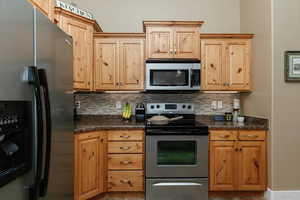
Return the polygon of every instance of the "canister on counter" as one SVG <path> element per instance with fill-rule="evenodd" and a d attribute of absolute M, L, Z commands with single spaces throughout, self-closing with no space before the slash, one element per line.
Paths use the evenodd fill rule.
<path fill-rule="evenodd" d="M 225 121 L 232 121 L 233 119 L 233 114 L 230 112 L 226 112 L 225 115 Z"/>

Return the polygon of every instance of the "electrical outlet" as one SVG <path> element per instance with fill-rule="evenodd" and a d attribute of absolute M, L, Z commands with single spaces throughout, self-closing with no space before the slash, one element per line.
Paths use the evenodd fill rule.
<path fill-rule="evenodd" d="M 223 107 L 223 102 L 221 100 L 217 102 L 217 107 L 218 109 L 222 109 Z"/>
<path fill-rule="evenodd" d="M 121 109 L 122 108 L 122 104 L 121 101 L 117 101 L 116 104 L 116 109 Z"/>
<path fill-rule="evenodd" d="M 217 101 L 212 101 L 211 104 L 211 108 L 212 110 L 216 110 L 217 108 Z"/>
<path fill-rule="evenodd" d="M 80 109 L 81 105 L 81 102 L 79 101 L 75 101 L 75 107 L 78 109 Z"/>

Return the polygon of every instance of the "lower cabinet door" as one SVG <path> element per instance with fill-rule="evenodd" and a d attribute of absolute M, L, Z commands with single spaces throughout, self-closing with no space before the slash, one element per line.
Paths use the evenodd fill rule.
<path fill-rule="evenodd" d="M 233 141 L 210 141 L 210 190 L 213 191 L 232 191 L 236 189 L 237 176 L 236 155 L 236 143 Z"/>
<path fill-rule="evenodd" d="M 197 178 L 193 179 L 147 179 L 146 182 L 146 200 L 208 200 L 208 180 L 206 179 L 200 179 Z"/>
<path fill-rule="evenodd" d="M 106 151 L 105 142 L 106 141 L 105 136 L 100 135 L 96 132 L 94 133 L 86 133 L 83 138 L 77 138 L 76 142 L 75 163 L 75 200 L 84 200 L 95 196 L 101 193 L 106 192 L 106 184 L 105 167 L 106 165 L 105 160 L 105 155 Z"/>
<path fill-rule="evenodd" d="M 266 160 L 265 141 L 242 141 L 238 143 L 238 166 L 239 170 L 238 186 L 240 191 L 256 191 L 254 190 L 262 191 L 266 189 Z"/>
<path fill-rule="evenodd" d="M 125 191 L 137 192 L 144 191 L 144 175 L 143 171 L 109 171 L 108 178 L 108 191 L 114 192 L 118 191 L 119 192 L 127 192 Z"/>

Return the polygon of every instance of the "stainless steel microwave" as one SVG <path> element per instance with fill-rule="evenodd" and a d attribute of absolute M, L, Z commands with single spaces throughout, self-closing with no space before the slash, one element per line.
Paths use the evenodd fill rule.
<path fill-rule="evenodd" d="M 146 90 L 200 90 L 201 76 L 201 66 L 200 62 L 180 62 L 182 63 L 176 62 L 146 62 Z"/>

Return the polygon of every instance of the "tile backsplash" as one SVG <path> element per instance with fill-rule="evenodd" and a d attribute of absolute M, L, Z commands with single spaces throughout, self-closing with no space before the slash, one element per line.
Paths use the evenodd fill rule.
<path fill-rule="evenodd" d="M 77 115 L 120 115 L 122 109 L 116 109 L 116 102 L 119 101 L 123 104 L 127 102 L 131 104 L 134 109 L 135 104 L 143 102 L 144 104 L 149 103 L 194 103 L 195 107 L 195 113 L 199 115 L 205 115 L 222 114 L 225 112 L 231 112 L 233 105 L 233 98 L 240 98 L 240 94 L 217 94 L 203 93 L 199 92 L 199 93 L 148 93 L 80 93 L 75 95 L 75 101 L 80 101 L 80 108 L 77 108 Z M 218 110 L 211 110 L 211 102 L 215 100 L 217 101 L 219 100 L 223 100 L 223 108 Z"/>

